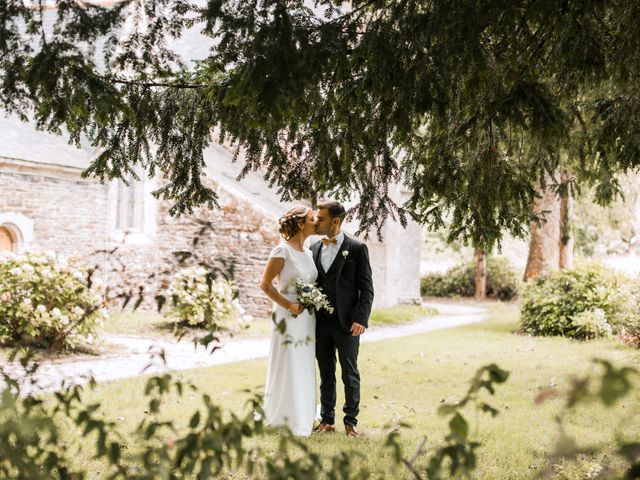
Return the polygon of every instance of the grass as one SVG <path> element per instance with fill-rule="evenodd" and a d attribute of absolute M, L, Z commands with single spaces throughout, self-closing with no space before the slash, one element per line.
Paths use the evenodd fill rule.
<path fill-rule="evenodd" d="M 480 479 L 532 479 L 545 466 L 547 454 L 553 449 L 558 430 L 554 417 L 563 407 L 562 399 L 553 399 L 536 406 L 533 401 L 539 391 L 550 386 L 566 390 L 574 376 L 594 371 L 592 359 L 596 357 L 607 359 L 618 365 L 640 365 L 640 351 L 622 345 L 614 340 L 600 340 L 584 343 L 561 338 L 533 338 L 513 333 L 517 325 L 517 306 L 493 307 L 491 318 L 483 323 L 362 345 L 359 362 L 362 376 L 361 430 L 367 437 L 362 441 L 352 441 L 339 434 L 314 437 L 307 440 L 312 450 L 323 455 L 330 455 L 351 449 L 359 450 L 363 456 L 353 456 L 353 461 L 376 471 L 388 471 L 392 463 L 389 453 L 381 450 L 386 433 L 400 422 L 408 422 L 413 428 L 402 430 L 401 441 L 410 456 L 425 434 L 430 448 L 436 447 L 447 431 L 446 420 L 435 413 L 442 402 L 454 402 L 463 395 L 474 372 L 479 366 L 495 363 L 511 372 L 509 380 L 487 401 L 501 411 L 496 419 L 468 411 L 474 437 L 481 442 L 478 467 L 474 477 Z M 601 453 L 581 456 L 576 465 L 561 461 L 555 468 L 557 479 L 582 478 L 595 463 L 606 465 L 612 458 L 614 434 L 619 431 L 636 439 L 640 438 L 640 393 L 637 389 L 616 407 L 608 409 L 592 404 L 580 408 L 569 416 L 565 429 L 583 445 L 601 446 Z M 266 372 L 266 360 L 263 359 L 183 372 L 176 375 L 195 384 L 224 408 L 243 413 L 247 395 L 245 389 L 259 391 L 263 388 Z M 146 402 L 142 394 L 146 378 L 136 378 L 100 385 L 86 396 L 86 403 L 99 401 L 104 405 L 107 417 L 120 422 L 131 452 L 136 448 L 131 432 L 145 414 Z M 179 424 L 184 434 L 190 414 L 201 404 L 198 396 L 190 394 L 182 398 L 172 397 L 164 407 L 164 415 Z M 81 450 L 75 460 L 99 479 L 102 467 Z M 277 448 L 277 438 L 270 436 L 260 440 L 264 447 Z M 421 457 L 417 466 L 425 471 L 426 457 Z M 68 435 L 78 444 L 82 441 L 76 432 Z M 338 390 L 338 412 L 343 400 Z"/>
<path fill-rule="evenodd" d="M 111 313 L 102 330 L 102 335 L 119 335 L 148 337 L 169 340 L 175 338 L 173 331 L 173 325 L 168 319 L 157 313 L 145 311 L 123 312 Z M 370 319 L 370 327 L 390 325 L 398 325 L 411 322 L 437 314 L 437 310 L 415 305 L 402 305 L 387 308 L 377 309 L 372 312 Z M 119 348 L 106 342 L 101 342 L 94 345 L 71 352 L 63 352 L 48 350 L 36 351 L 36 358 L 43 360 L 74 358 L 85 355 L 94 356 L 117 352 Z M 225 333 L 222 337 L 244 338 L 251 339 L 266 338 L 270 337 L 272 326 L 270 320 L 265 318 L 256 318 L 246 325 L 233 327 L 229 332 Z M 6 361 L 11 351 L 10 347 L 0 347 L 0 361 Z"/>
<path fill-rule="evenodd" d="M 169 340 L 175 338 L 173 332 L 173 325 L 168 319 L 157 313 L 146 311 L 137 311 L 135 312 L 121 312 L 111 313 L 102 330 L 102 334 L 148 337 Z M 370 327 L 398 325 L 415 321 L 438 314 L 437 310 L 416 305 L 400 305 L 391 307 L 373 310 L 370 319 Z M 269 338 L 272 327 L 270 320 L 265 318 L 256 318 L 244 326 L 237 326 L 222 336 L 237 338 Z M 42 360 L 61 359 L 87 354 L 94 356 L 117 351 L 118 348 L 104 342 L 73 352 L 61 352 L 46 350 L 36 352 L 36 357 Z M 0 362 L 8 359 L 11 347 L 0 347 Z"/>
<path fill-rule="evenodd" d="M 173 328 L 173 324 L 160 314 L 153 312 L 137 311 L 135 312 L 126 312 L 110 313 L 109 319 L 104 323 L 103 333 L 121 335 L 143 336 L 150 337 L 157 337 L 172 336 Z"/>
<path fill-rule="evenodd" d="M 173 329 L 173 323 L 158 313 L 138 311 L 140 312 L 129 312 L 115 313 L 111 314 L 108 322 L 105 322 L 104 333 L 119 335 L 125 335 L 140 336 L 160 338 L 174 338 Z M 271 331 L 270 319 L 256 318 L 246 325 L 233 327 L 225 336 L 230 336 L 244 338 L 264 338 L 269 336 Z"/>
<path fill-rule="evenodd" d="M 173 324 L 162 316 L 153 312 L 120 312 L 122 313 L 111 313 L 109 321 L 105 322 L 104 332 L 110 334 L 156 337 L 172 337 Z M 400 305 L 397 306 L 373 310 L 370 319 L 370 326 L 397 325 L 414 321 L 437 314 L 437 310 L 416 305 Z M 268 318 L 256 318 L 243 327 L 232 328 L 231 334 L 235 337 L 245 338 L 264 338 L 269 336 L 271 332 L 271 324 Z"/>
<path fill-rule="evenodd" d="M 417 305 L 399 305 L 391 307 L 373 310 L 368 324 L 372 327 L 391 325 L 396 325 L 413 322 L 426 317 L 437 315 L 437 310 Z"/>

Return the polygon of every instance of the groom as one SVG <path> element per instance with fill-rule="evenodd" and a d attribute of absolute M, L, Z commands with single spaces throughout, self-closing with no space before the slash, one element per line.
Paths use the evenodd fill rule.
<path fill-rule="evenodd" d="M 313 431 L 318 432 L 335 432 L 336 376 L 336 349 L 341 367 L 345 393 L 344 420 L 346 435 L 352 437 L 360 437 L 356 429 L 360 398 L 360 377 L 357 365 L 359 345 L 359 337 L 367 328 L 374 295 L 372 276 L 367 247 L 364 243 L 343 233 L 341 227 L 345 214 L 345 208 L 339 203 L 331 200 L 317 205 L 316 232 L 326 237 L 310 246 L 318 272 L 317 282 L 327 296 L 334 310 L 330 315 L 324 310 L 317 311 L 316 336 L 316 356 L 319 367 L 321 382 L 321 422 Z"/>

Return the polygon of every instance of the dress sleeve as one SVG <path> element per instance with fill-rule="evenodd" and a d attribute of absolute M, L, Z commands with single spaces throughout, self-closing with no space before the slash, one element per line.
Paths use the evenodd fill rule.
<path fill-rule="evenodd" d="M 275 247 L 274 247 L 269 255 L 269 258 L 286 258 L 286 251 L 283 245 L 281 244 L 280 244 Z"/>

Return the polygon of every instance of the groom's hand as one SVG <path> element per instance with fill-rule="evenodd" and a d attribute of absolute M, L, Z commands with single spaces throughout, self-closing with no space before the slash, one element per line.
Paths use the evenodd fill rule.
<path fill-rule="evenodd" d="M 362 334 L 366 329 L 364 326 L 358 323 L 354 322 L 351 327 L 351 330 L 352 336 L 358 336 Z"/>

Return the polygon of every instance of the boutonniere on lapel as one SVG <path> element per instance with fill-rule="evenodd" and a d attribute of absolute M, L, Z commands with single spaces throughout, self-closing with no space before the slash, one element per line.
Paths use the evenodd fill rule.
<path fill-rule="evenodd" d="M 349 251 L 347 250 L 343 250 L 342 253 L 343 257 L 346 259 L 349 254 Z"/>

